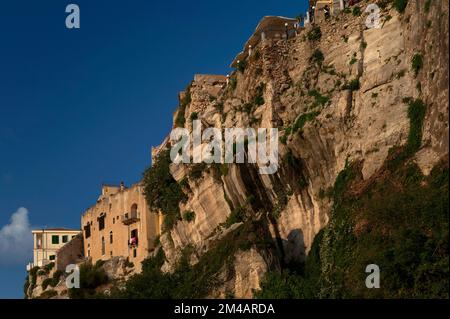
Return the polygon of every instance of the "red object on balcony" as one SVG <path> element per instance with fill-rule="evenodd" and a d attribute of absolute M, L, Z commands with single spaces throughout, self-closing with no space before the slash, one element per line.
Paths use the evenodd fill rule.
<path fill-rule="evenodd" d="M 130 245 L 132 246 L 137 245 L 137 238 L 135 237 L 131 237 L 130 241 Z"/>

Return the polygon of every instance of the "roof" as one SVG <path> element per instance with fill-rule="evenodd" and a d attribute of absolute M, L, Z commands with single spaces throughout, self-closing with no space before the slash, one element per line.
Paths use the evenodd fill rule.
<path fill-rule="evenodd" d="M 298 22 L 297 19 L 280 16 L 266 16 L 261 19 L 256 28 L 254 32 L 244 45 L 244 51 L 240 51 L 231 64 L 231 67 L 235 67 L 238 60 L 242 61 L 246 58 L 247 54 L 246 52 L 249 46 L 255 47 L 260 41 L 261 37 L 261 32 L 266 31 L 270 31 L 270 29 L 279 28 L 284 28 L 285 23 L 292 25 Z"/>
<path fill-rule="evenodd" d="M 35 229 L 31 231 L 34 232 L 39 232 L 54 231 L 71 232 L 79 232 L 82 230 L 76 229 L 72 229 L 60 227 L 61 228 L 53 228 Z"/>

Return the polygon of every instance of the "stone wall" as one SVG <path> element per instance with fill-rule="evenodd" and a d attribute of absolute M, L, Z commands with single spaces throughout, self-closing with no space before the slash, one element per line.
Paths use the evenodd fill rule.
<path fill-rule="evenodd" d="M 67 265 L 72 264 L 76 264 L 80 262 L 84 258 L 83 245 L 83 237 L 80 233 L 65 245 L 59 249 L 56 255 L 56 270 L 65 271 Z"/>

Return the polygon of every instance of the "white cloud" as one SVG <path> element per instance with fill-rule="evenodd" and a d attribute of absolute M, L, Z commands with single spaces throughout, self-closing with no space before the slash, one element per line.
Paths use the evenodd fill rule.
<path fill-rule="evenodd" d="M 14 213 L 11 216 L 9 224 L 3 226 L 0 230 L 0 265 L 4 265 L 25 264 L 31 260 L 33 243 L 30 224 L 28 217 L 28 209 L 21 207 Z"/>

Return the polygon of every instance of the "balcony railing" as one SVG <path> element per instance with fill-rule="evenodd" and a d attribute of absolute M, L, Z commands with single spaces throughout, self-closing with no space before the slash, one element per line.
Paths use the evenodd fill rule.
<path fill-rule="evenodd" d="M 121 216 L 121 220 L 123 224 L 128 225 L 135 223 L 139 221 L 140 221 L 140 213 L 138 212 L 132 212 L 130 213 L 126 213 Z"/>

